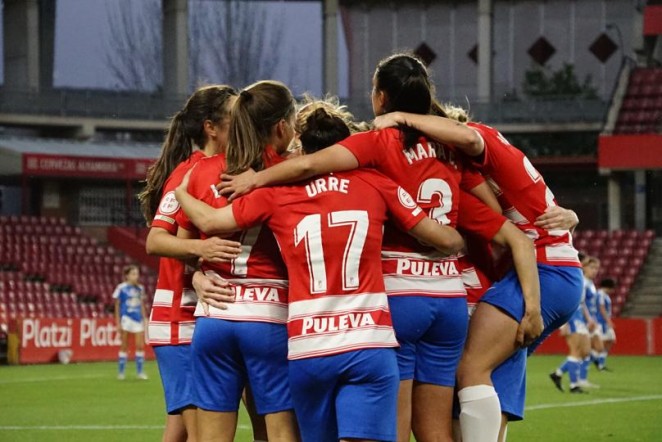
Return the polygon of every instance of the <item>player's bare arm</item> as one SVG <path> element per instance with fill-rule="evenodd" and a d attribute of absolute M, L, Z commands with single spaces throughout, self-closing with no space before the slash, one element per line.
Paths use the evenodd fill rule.
<path fill-rule="evenodd" d="M 200 301 L 202 301 L 205 314 L 209 316 L 209 306 L 224 310 L 227 309 L 227 304 L 235 302 L 235 294 L 231 287 L 230 283 L 224 279 L 219 277 L 210 277 L 206 275 L 198 269 L 193 275 L 192 284 Z"/>
<path fill-rule="evenodd" d="M 432 115 L 428 115 L 414 114 L 402 112 L 392 112 L 394 113 L 380 115 L 375 119 L 374 124 L 375 128 L 380 129 L 402 125 L 408 126 L 418 130 L 436 141 L 453 145 L 462 150 L 466 155 L 474 157 L 482 154 L 484 150 L 484 141 L 477 131 L 462 123 L 451 119 Z"/>
<path fill-rule="evenodd" d="M 541 313 L 540 294 L 540 286 L 534 246 L 533 242 L 514 225 L 507 221 L 492 239 L 498 244 L 509 247 L 512 253 L 514 266 L 519 280 L 525 302 L 525 313 L 518 328 L 517 337 L 517 343 L 523 346 L 528 346 L 542 333 L 544 326 Z"/>
<path fill-rule="evenodd" d="M 452 227 L 442 225 L 429 218 L 423 218 L 420 222 L 413 227 L 408 233 L 420 240 L 430 244 L 443 253 L 447 255 L 452 255 L 458 253 L 464 246 L 464 242 L 462 236 Z"/>
<path fill-rule="evenodd" d="M 547 230 L 568 230 L 573 231 L 579 223 L 579 219 L 577 215 L 574 211 L 558 206 L 551 206 L 546 209 L 544 213 L 538 217 L 534 223 L 535 226 L 543 228 Z"/>
<path fill-rule="evenodd" d="M 322 174 L 357 169 L 359 165 L 358 161 L 350 151 L 341 145 L 336 144 L 312 154 L 304 155 L 281 163 L 258 172 L 248 171 L 236 176 L 224 174 L 220 177 L 224 180 L 218 186 L 222 194 L 226 195 L 230 201 L 257 188 L 299 181 L 305 179 Z"/>
<path fill-rule="evenodd" d="M 231 241 L 216 237 L 210 237 L 203 240 L 195 238 L 189 239 L 178 238 L 164 229 L 157 227 L 152 227 L 149 232 L 146 243 L 146 249 L 148 254 L 185 260 L 193 258 L 200 257 L 210 262 L 226 262 L 237 257 L 241 250 L 241 244 L 235 241 Z"/>
<path fill-rule="evenodd" d="M 240 230 L 233 216 L 231 206 L 216 209 L 202 201 L 198 200 L 187 192 L 190 171 L 175 191 L 176 197 L 182 208 L 188 217 L 199 230 L 209 235 L 230 233 Z"/>

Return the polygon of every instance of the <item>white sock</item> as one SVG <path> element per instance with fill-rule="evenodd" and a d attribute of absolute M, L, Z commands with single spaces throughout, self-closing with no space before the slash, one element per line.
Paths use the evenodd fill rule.
<path fill-rule="evenodd" d="M 501 409 L 497 394 L 493 386 L 489 385 L 477 385 L 464 388 L 458 392 L 461 410 L 460 417 L 460 422 L 463 442 L 497 442 L 501 423 Z"/>

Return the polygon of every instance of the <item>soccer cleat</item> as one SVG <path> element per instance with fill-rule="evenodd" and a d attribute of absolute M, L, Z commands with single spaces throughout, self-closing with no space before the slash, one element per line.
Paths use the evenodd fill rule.
<path fill-rule="evenodd" d="M 614 371 L 606 366 L 603 366 L 599 368 L 599 371 L 612 372 Z"/>
<path fill-rule="evenodd" d="M 562 383 L 562 377 L 558 375 L 554 372 L 553 372 L 548 375 L 556 387 L 559 391 L 564 392 L 564 389 Z"/>
<path fill-rule="evenodd" d="M 120 380 L 125 380 L 125 374 L 123 373 L 121 373 L 117 375 L 117 379 Z"/>
<path fill-rule="evenodd" d="M 583 390 L 580 386 L 575 386 L 570 388 L 570 393 L 577 394 L 588 394 L 588 391 Z"/>
<path fill-rule="evenodd" d="M 144 373 L 141 373 L 137 374 L 137 379 L 143 380 L 147 380 L 149 379 L 147 375 Z"/>

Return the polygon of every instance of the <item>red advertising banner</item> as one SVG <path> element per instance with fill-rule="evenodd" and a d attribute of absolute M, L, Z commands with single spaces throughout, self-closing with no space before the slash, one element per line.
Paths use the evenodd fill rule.
<path fill-rule="evenodd" d="M 71 350 L 71 362 L 92 361 L 107 361 L 116 360 L 121 342 L 120 337 L 113 318 L 24 318 L 15 320 L 9 324 L 10 346 L 9 353 L 12 364 L 23 364 L 57 362 L 59 352 L 65 350 Z M 146 345 L 145 349 L 146 357 L 153 358 L 153 353 L 150 347 Z M 132 349 L 132 339 L 129 340 Z"/>
<path fill-rule="evenodd" d="M 609 354 L 615 355 L 662 355 L 662 318 L 654 319 L 613 318 L 617 340 Z M 557 331 L 552 334 L 536 351 L 537 354 L 567 354 L 568 348 L 564 337 Z"/>
<path fill-rule="evenodd" d="M 604 135 L 599 137 L 598 154 L 598 168 L 621 170 L 646 169 L 662 169 L 662 135 L 658 134 L 643 134 L 641 135 Z"/>
<path fill-rule="evenodd" d="M 120 179 L 130 179 L 135 180 L 144 179 L 147 169 L 155 160 L 151 159 L 107 158 L 41 154 L 27 154 L 23 155 L 23 174 L 35 176 L 57 176 Z"/>

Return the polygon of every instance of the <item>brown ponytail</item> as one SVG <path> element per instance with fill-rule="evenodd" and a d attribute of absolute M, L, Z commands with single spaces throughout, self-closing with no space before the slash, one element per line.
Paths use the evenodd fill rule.
<path fill-rule="evenodd" d="M 165 182 L 177 165 L 189 158 L 193 151 L 194 144 L 199 148 L 203 148 L 207 141 L 204 129 L 204 123 L 207 119 L 214 123 L 218 123 L 227 113 L 227 105 L 229 97 L 236 96 L 236 92 L 232 87 L 224 85 L 215 85 L 200 88 L 189 98 L 183 109 L 176 113 L 172 119 L 158 159 L 148 168 L 144 190 L 138 194 L 142 213 L 149 226 L 156 213 L 162 194 Z"/>
<path fill-rule="evenodd" d="M 272 133 L 273 126 L 281 120 L 289 118 L 295 111 L 295 101 L 290 91 L 283 83 L 276 81 L 260 81 L 242 90 L 232 108 L 228 142 L 226 151 L 227 167 L 227 173 L 234 174 L 242 172 L 250 168 L 260 171 L 264 168 L 263 153 Z"/>

